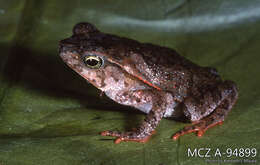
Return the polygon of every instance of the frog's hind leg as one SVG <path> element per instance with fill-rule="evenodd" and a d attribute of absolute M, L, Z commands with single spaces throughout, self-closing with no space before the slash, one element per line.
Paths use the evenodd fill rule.
<path fill-rule="evenodd" d="M 193 132 L 197 132 L 197 136 L 202 136 L 206 130 L 217 125 L 221 125 L 223 123 L 224 119 L 235 103 L 238 97 L 238 92 L 235 84 L 231 81 L 225 81 L 215 90 L 214 90 L 212 94 L 214 95 L 218 95 L 220 96 L 217 100 L 215 96 L 215 98 L 216 108 L 207 116 L 199 120 L 193 122 L 192 125 L 186 127 L 174 134 L 172 138 L 175 140 L 179 138 L 180 136 Z M 209 98 L 210 100 L 214 99 L 213 98 Z M 201 106 L 197 106 L 200 107 L 201 109 Z"/>

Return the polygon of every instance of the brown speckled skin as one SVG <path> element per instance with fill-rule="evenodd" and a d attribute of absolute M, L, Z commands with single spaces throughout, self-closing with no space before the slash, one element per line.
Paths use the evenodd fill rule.
<path fill-rule="evenodd" d="M 193 124 L 176 133 L 172 138 L 175 139 L 182 135 L 192 132 L 197 132 L 200 137 L 209 128 L 222 122 L 236 101 L 238 96 L 237 86 L 231 81 L 222 81 L 215 68 L 201 67 L 180 56 L 175 50 L 147 43 L 141 43 L 134 40 L 100 32 L 92 25 L 88 23 L 78 23 L 73 30 L 73 35 L 69 38 L 60 41 L 59 53 L 65 63 L 75 71 L 96 87 L 104 92 L 109 97 L 120 104 L 132 106 L 148 114 L 140 127 L 135 130 L 123 133 L 114 131 L 105 131 L 100 134 L 107 136 L 113 136 L 117 137 L 115 142 L 128 141 L 146 142 L 154 132 L 160 121 L 164 117 L 186 117 Z M 94 55 L 103 59 L 103 65 L 97 69 L 87 68 L 82 58 L 89 55 Z M 175 109 L 181 109 L 179 112 Z"/>

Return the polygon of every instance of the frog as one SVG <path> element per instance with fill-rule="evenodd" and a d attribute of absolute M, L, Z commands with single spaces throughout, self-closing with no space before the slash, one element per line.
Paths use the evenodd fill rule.
<path fill-rule="evenodd" d="M 74 26 L 70 37 L 64 39 L 59 42 L 59 55 L 66 65 L 73 70 L 112 100 L 120 104 L 132 107 L 143 112 L 146 116 L 142 123 L 136 128 L 122 132 L 120 131 L 106 130 L 99 133 L 103 136 L 115 137 L 114 143 L 127 142 L 131 141 L 144 143 L 148 141 L 155 132 L 156 129 L 163 118 L 174 119 L 191 123 L 173 134 L 172 139 L 177 140 L 181 136 L 191 133 L 196 133 L 198 137 L 202 137 L 206 130 L 217 125 L 221 125 L 235 104 L 238 98 L 238 88 L 235 82 L 228 80 L 223 80 L 216 69 L 212 67 L 201 66 L 182 56 L 174 49 L 149 43 L 140 42 L 133 39 L 102 32 L 93 24 L 86 22 L 80 22 Z"/>

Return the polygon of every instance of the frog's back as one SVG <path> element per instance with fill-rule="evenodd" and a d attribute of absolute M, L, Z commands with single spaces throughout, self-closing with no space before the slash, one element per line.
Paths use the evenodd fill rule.
<path fill-rule="evenodd" d="M 200 84 L 210 84 L 220 80 L 217 70 L 215 68 L 207 67 L 203 67 L 196 64 L 192 62 L 184 57 L 180 55 L 173 49 L 147 43 L 142 44 L 142 48 L 138 53 L 143 58 L 140 58 L 136 65 L 139 69 L 142 74 L 149 80 L 159 86 L 163 89 L 172 91 L 181 93 L 186 94 L 187 89 L 194 85 L 198 86 Z"/>
<path fill-rule="evenodd" d="M 113 57 L 123 61 L 125 61 L 121 59 L 124 59 L 138 70 L 139 74 L 144 80 L 149 82 L 163 90 L 171 91 L 173 93 L 181 100 L 188 95 L 189 89 L 195 86 L 199 86 L 205 84 L 212 84 L 219 80 L 220 78 L 215 68 L 202 67 L 192 62 L 184 57 L 180 55 L 173 49 L 149 43 L 141 43 L 135 40 L 130 39 L 121 37 L 113 36 L 113 41 L 109 39 L 111 36 L 107 39 L 110 45 L 110 55 L 113 51 Z M 120 52 L 114 52 L 114 50 L 120 50 Z M 126 62 L 124 66 L 127 66 Z"/>
<path fill-rule="evenodd" d="M 161 46 L 148 43 L 142 43 L 131 39 L 105 33 L 99 32 L 91 33 L 83 37 L 79 47 L 83 47 L 85 49 L 82 51 L 91 51 L 98 52 L 104 54 L 107 58 L 111 62 L 116 64 L 123 68 L 132 75 L 139 78 L 145 82 L 147 82 L 158 89 L 165 90 L 173 92 L 177 96 L 181 98 L 185 97 L 188 93 L 188 89 L 196 83 L 196 85 L 200 83 L 210 82 L 218 76 L 212 71 L 207 68 L 201 67 L 180 55 L 173 49 Z"/>

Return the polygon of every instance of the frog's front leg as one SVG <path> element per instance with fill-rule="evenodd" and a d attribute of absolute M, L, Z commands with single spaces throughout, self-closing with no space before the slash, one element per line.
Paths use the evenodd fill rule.
<path fill-rule="evenodd" d="M 132 141 L 144 143 L 148 141 L 152 135 L 153 134 L 155 133 L 155 129 L 162 117 L 163 116 L 159 113 L 152 111 L 150 111 L 150 112 L 146 117 L 144 121 L 140 127 L 131 131 L 126 132 L 110 131 L 105 131 L 101 132 L 101 135 L 104 136 L 110 136 L 117 137 L 114 142 L 117 144 L 121 142 L 122 141 Z"/>
<path fill-rule="evenodd" d="M 150 139 L 151 135 L 155 133 L 155 129 L 158 125 L 164 114 L 167 108 L 167 98 L 169 101 L 169 99 L 164 92 L 149 90 L 135 90 L 137 91 L 133 91 L 127 92 L 117 95 L 116 100 L 118 102 L 125 105 L 130 105 L 142 110 L 148 112 L 148 114 L 143 122 L 140 127 L 132 131 L 127 132 L 109 131 L 105 131 L 101 132 L 102 137 L 103 136 L 109 136 L 118 137 L 115 141 L 116 144 L 121 142 L 122 141 L 129 141 L 142 142 L 142 143 L 146 142 Z"/>
<path fill-rule="evenodd" d="M 205 93 L 204 98 L 199 101 L 195 101 L 197 100 L 193 98 L 186 99 L 184 103 L 187 108 L 186 109 L 186 114 L 190 117 L 193 124 L 189 126 L 187 126 L 183 129 L 174 134 L 173 139 L 175 140 L 179 138 L 180 136 L 193 132 L 197 132 L 197 136 L 202 136 L 206 130 L 212 127 L 217 125 L 221 125 L 223 123 L 224 119 L 235 103 L 238 97 L 238 93 L 236 85 L 231 81 L 226 81 L 218 85 L 213 91 L 209 91 Z"/>

